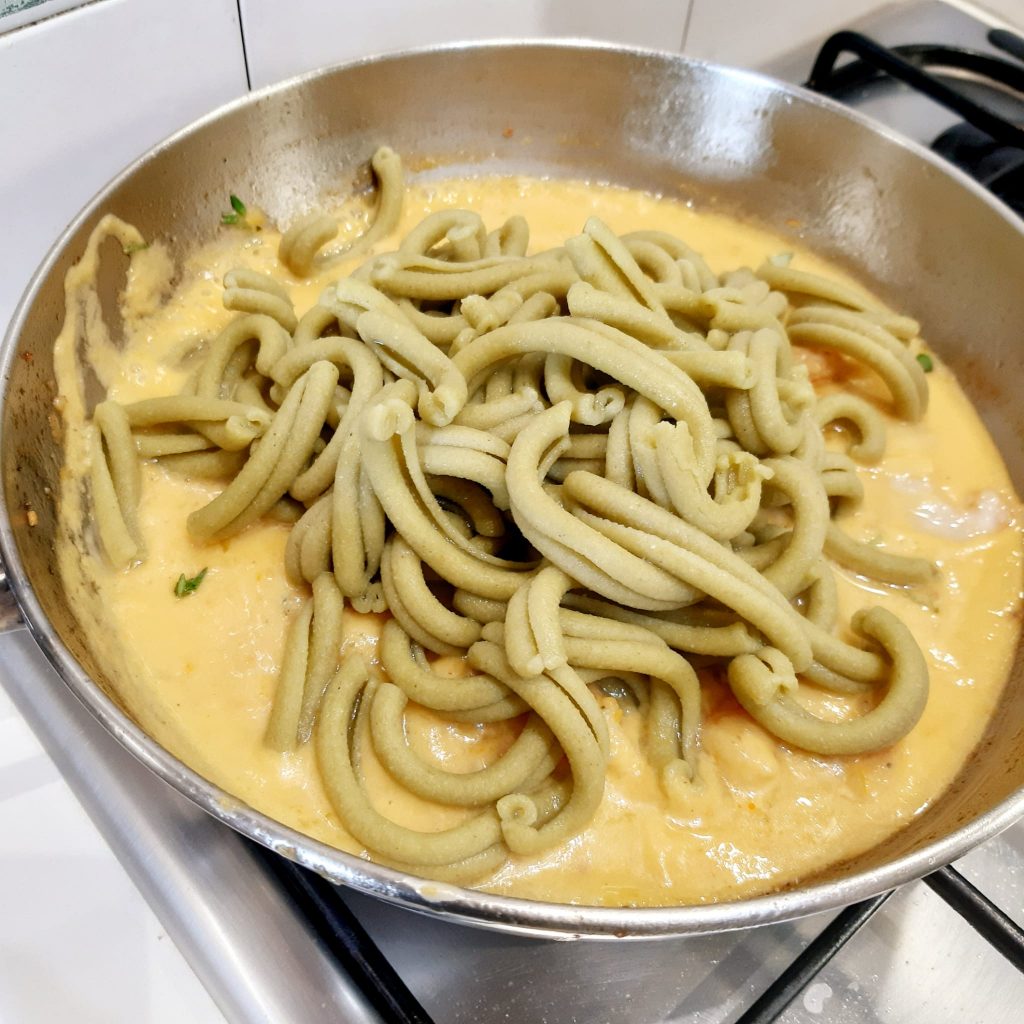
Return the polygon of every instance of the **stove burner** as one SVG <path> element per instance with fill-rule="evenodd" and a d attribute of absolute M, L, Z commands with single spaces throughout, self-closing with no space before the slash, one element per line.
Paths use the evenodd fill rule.
<path fill-rule="evenodd" d="M 1018 62 L 963 48 L 934 45 L 909 45 L 887 48 L 856 32 L 842 31 L 829 38 L 821 48 L 806 86 L 840 100 L 890 75 L 966 119 L 941 134 L 932 144 L 933 150 L 970 175 L 1019 214 L 1024 217 L 1024 67 Z M 951 71 L 987 87 L 1000 98 L 998 104 L 984 104 L 966 93 L 948 83 Z M 1024 39 L 1003 30 L 989 32 L 989 42 L 1018 61 L 1024 62 Z M 847 51 L 858 58 L 836 68 L 837 59 Z"/>
<path fill-rule="evenodd" d="M 1000 144 L 986 133 L 965 122 L 953 126 L 939 136 L 932 145 L 933 150 L 963 170 L 1024 217 L 1024 149 Z"/>

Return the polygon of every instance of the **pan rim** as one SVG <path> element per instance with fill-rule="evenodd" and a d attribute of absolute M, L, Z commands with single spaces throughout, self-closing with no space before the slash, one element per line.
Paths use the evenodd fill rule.
<path fill-rule="evenodd" d="M 777 893 L 715 904 L 660 907 L 604 907 L 551 903 L 489 893 L 421 879 L 330 847 L 262 814 L 200 776 L 145 733 L 92 680 L 51 627 L 29 581 L 19 553 L 4 492 L 0 508 L 0 553 L 9 585 L 36 644 L 74 695 L 118 742 L 158 776 L 223 823 L 330 880 L 410 909 L 466 924 L 546 938 L 651 939 L 724 931 L 778 922 L 846 906 L 921 877 L 1003 830 L 1024 814 L 1024 787 L 983 815 L 917 851 L 849 877 L 796 886 Z M 374 64 L 406 61 L 437 53 L 489 50 L 529 49 L 610 52 L 624 57 L 706 68 L 721 76 L 759 85 L 836 114 L 909 151 L 961 185 L 1019 231 L 1023 230 L 1008 209 L 971 179 L 923 147 L 830 99 L 754 72 L 730 68 L 664 51 L 583 40 L 501 39 L 419 47 L 332 64 L 259 89 L 219 107 L 150 147 L 97 191 L 55 241 L 33 275 L 12 316 L 0 348 L 0 408 L 6 403 L 17 345 L 38 292 L 74 236 L 123 182 L 182 140 L 233 113 L 331 74 Z"/>

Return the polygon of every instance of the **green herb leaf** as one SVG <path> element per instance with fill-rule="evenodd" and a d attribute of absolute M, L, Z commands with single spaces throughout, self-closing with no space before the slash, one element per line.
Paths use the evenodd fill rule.
<path fill-rule="evenodd" d="M 130 256 L 138 252 L 146 250 L 149 248 L 149 243 L 145 242 L 139 243 L 131 243 L 123 246 L 123 252 L 126 256 Z"/>
<path fill-rule="evenodd" d="M 245 222 L 247 215 L 247 208 L 244 202 L 236 195 L 232 193 L 229 197 L 231 208 L 230 212 L 221 213 L 221 221 L 222 225 L 237 225 Z"/>
<path fill-rule="evenodd" d="M 933 360 L 929 354 L 922 352 L 917 355 L 916 359 L 926 373 L 932 372 L 934 368 L 934 364 Z"/>
<path fill-rule="evenodd" d="M 183 572 L 179 577 L 174 587 L 174 593 L 176 597 L 181 598 L 185 597 L 195 592 L 202 582 L 207 573 L 208 569 L 204 567 L 196 576 L 189 578 Z"/>

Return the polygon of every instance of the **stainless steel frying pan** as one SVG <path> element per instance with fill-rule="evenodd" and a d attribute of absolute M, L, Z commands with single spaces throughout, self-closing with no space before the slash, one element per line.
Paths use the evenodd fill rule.
<path fill-rule="evenodd" d="M 283 221 L 324 189 L 358 185 L 368 153 L 386 141 L 415 166 L 599 179 L 683 197 L 788 234 L 850 270 L 875 291 L 922 321 L 927 340 L 957 372 L 1009 463 L 1018 491 L 1024 489 L 1022 374 L 1024 227 L 1009 211 L 925 152 L 835 104 L 770 80 L 663 54 L 576 44 L 500 43 L 436 49 L 344 65 L 266 90 L 214 113 L 143 156 L 100 193 L 57 241 L 18 308 L 3 345 L 0 545 L 9 585 L 37 642 L 77 697 L 126 748 L 169 783 L 231 827 L 338 882 L 402 905 L 463 922 L 547 937 L 658 937 L 746 927 L 837 907 L 909 881 L 958 856 L 1024 815 L 1024 666 L 1020 655 L 987 735 L 944 797 L 888 842 L 789 891 L 720 905 L 655 909 L 615 909 L 556 905 L 493 896 L 426 882 L 349 856 L 282 826 L 235 800 L 185 766 L 138 728 L 123 709 L 99 648 L 77 624 L 52 563 L 61 454 L 47 418 L 54 395 L 52 344 L 63 317 L 62 281 L 100 215 L 112 211 L 182 254 L 214 233 L 228 192 L 243 194 Z M 121 269 L 108 259 L 100 289 L 115 294 Z"/>

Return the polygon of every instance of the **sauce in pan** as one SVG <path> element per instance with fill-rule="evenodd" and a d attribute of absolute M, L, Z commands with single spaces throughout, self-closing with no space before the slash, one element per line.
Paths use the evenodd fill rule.
<path fill-rule="evenodd" d="M 999 696 L 1017 640 L 1021 594 L 1020 506 L 997 451 L 952 374 L 936 361 L 927 416 L 917 425 L 889 419 L 887 451 L 881 465 L 861 469 L 866 501 L 843 524 L 857 538 L 934 560 L 941 570 L 938 582 L 919 588 L 887 587 L 838 569 L 842 621 L 868 602 L 892 608 L 911 628 L 927 658 L 932 688 L 924 717 L 905 739 L 873 755 L 819 757 L 781 744 L 750 719 L 724 685 L 706 685 L 699 777 L 683 801 L 668 801 L 641 752 L 640 716 L 609 697 L 602 699 L 611 732 L 611 759 L 603 803 L 587 828 L 564 846 L 532 857 L 513 857 L 483 889 L 549 901 L 613 905 L 666 905 L 727 900 L 782 887 L 879 843 L 936 800 L 976 745 Z M 260 811 L 315 838 L 354 853 L 362 852 L 331 811 L 315 768 L 312 744 L 282 755 L 263 743 L 289 617 L 302 597 L 284 576 L 283 555 L 288 526 L 258 523 L 230 541 L 198 546 L 186 533 L 185 518 L 221 490 L 219 485 L 187 480 L 151 463 L 145 464 L 140 519 L 148 557 L 129 571 L 114 572 L 65 541 L 60 553 L 62 569 L 84 619 L 102 637 L 124 703 L 142 727 L 202 775 Z M 221 302 L 223 275 L 237 265 L 288 276 L 277 262 L 277 232 L 265 227 L 258 232 L 232 229 L 188 260 L 171 290 L 172 266 L 158 244 L 134 256 L 123 303 L 129 345 L 121 352 L 99 339 L 88 355 L 111 398 L 124 402 L 175 392 L 189 371 L 188 351 L 231 319 Z M 657 228 L 684 238 L 714 269 L 759 264 L 765 256 L 793 246 L 762 230 L 667 199 L 612 187 L 560 181 L 504 178 L 445 181 L 409 189 L 399 234 L 442 206 L 474 209 L 491 225 L 519 212 L 530 222 L 532 251 L 558 245 L 596 213 L 615 231 Z M 455 725 L 410 706 L 407 735 L 419 756 L 458 771 L 478 770 L 509 745 L 514 727 Z M 425 831 L 454 825 L 466 812 L 421 800 L 395 784 L 368 751 L 364 766 L 375 805 L 389 817 Z M 62 512 L 71 523 L 83 515 L 76 478 L 86 456 L 75 434 L 83 413 L 76 400 L 74 346 L 65 341 L 57 354 L 68 429 L 69 474 Z M 371 659 L 381 620 L 346 609 L 345 644 L 362 647 Z M 324 286 L 351 269 L 342 265 L 316 280 L 289 284 L 298 313 L 312 305 Z M 859 701 L 811 689 L 807 705 L 825 717 L 862 709 Z M 209 569 L 201 587 L 185 599 L 174 596 L 175 580 Z M 797 251 L 794 266 L 840 278 L 844 276 L 809 253 Z M 828 367 L 808 354 L 812 379 Z M 362 207 L 351 207 L 348 227 L 357 230 Z M 451 673 L 463 671 L 458 659 L 448 658 Z"/>

